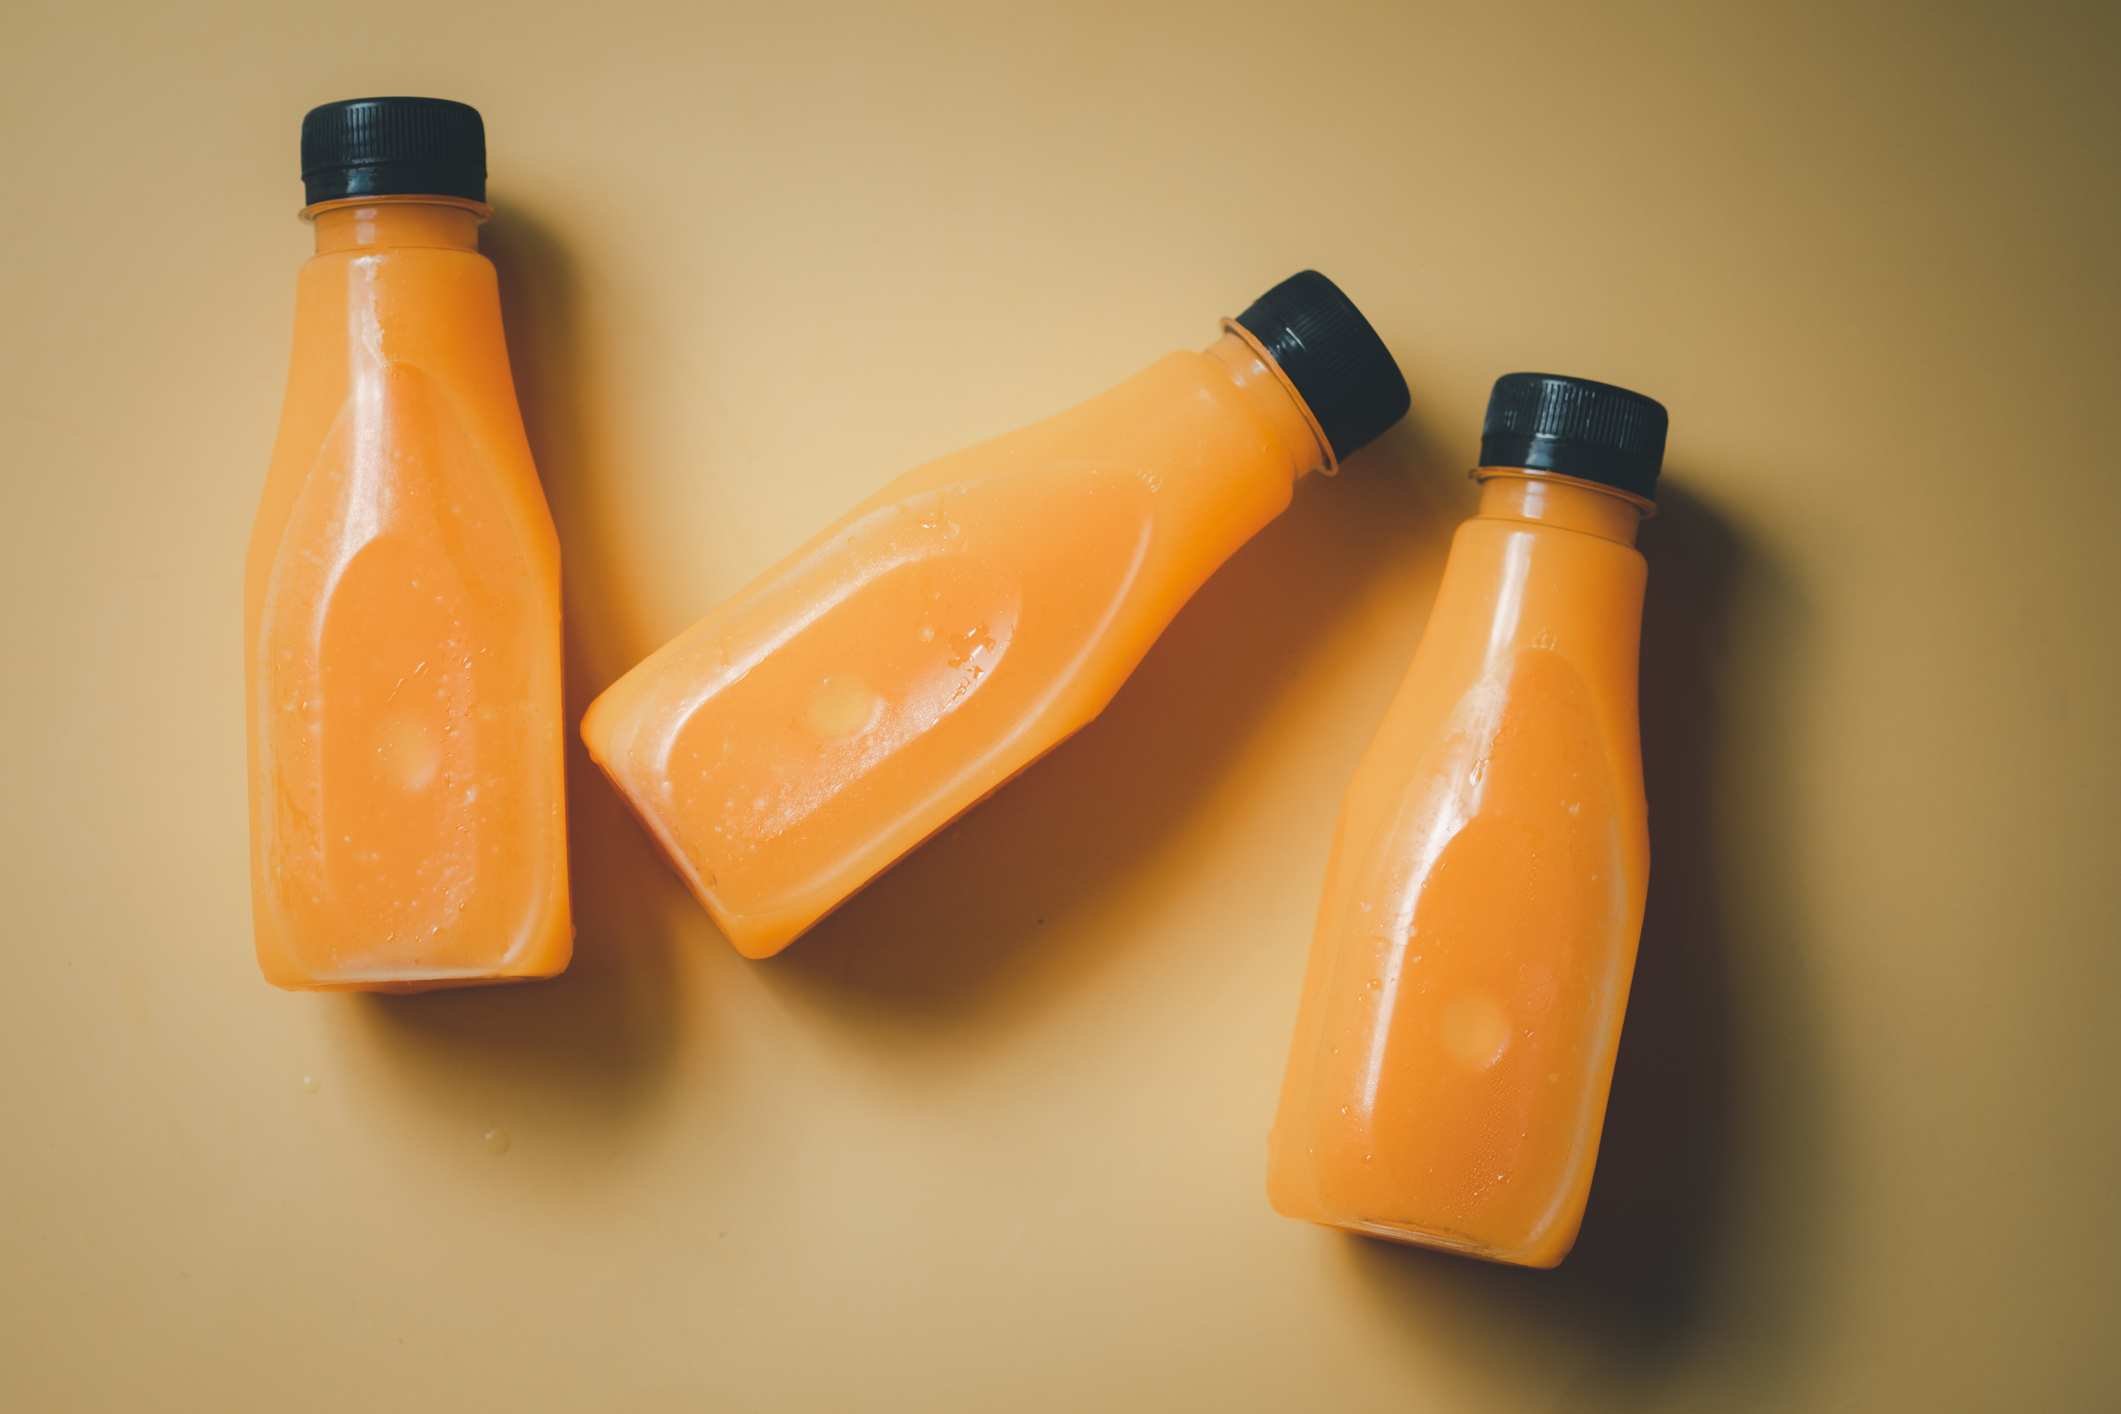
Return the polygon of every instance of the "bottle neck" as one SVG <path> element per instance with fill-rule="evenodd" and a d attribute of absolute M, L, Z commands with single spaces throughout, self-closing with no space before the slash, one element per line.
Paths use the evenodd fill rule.
<path fill-rule="evenodd" d="M 302 214 L 314 224 L 317 255 L 368 248 L 419 247 L 477 251 L 477 227 L 491 209 L 473 203 L 446 197 L 351 198 L 306 209 Z"/>
<path fill-rule="evenodd" d="M 1242 330 L 1226 320 L 1224 335 L 1204 352 L 1225 366 L 1238 392 L 1288 454 L 1293 479 L 1317 470 L 1330 474 L 1338 469 L 1330 445 L 1304 402 L 1271 358 Z"/>
<path fill-rule="evenodd" d="M 1479 467 L 1472 474 L 1482 485 L 1478 517 L 1535 522 L 1588 533 L 1633 547 L 1641 521 L 1654 511 L 1651 504 L 1626 493 L 1585 481 L 1522 469 Z"/>

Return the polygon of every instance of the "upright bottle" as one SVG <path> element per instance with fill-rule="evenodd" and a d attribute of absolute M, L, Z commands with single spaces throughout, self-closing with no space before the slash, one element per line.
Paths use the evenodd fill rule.
<path fill-rule="evenodd" d="M 1177 352 L 1074 410 L 911 471 L 871 497 L 632 670 L 591 705 L 581 728 L 589 748 L 733 944 L 751 958 L 773 955 L 908 852 L 1096 716 L 1184 602 L 1229 555 L 1290 503 L 1294 482 L 1373 440 L 1407 410 L 1408 389 L 1382 340 L 1334 284 L 1305 271 L 1265 294 L 1204 353 Z"/>
<path fill-rule="evenodd" d="M 1644 908 L 1649 856 L 1637 713 L 1638 646 L 1646 570 L 1633 538 L 1650 505 L 1666 434 L 1666 410 L 1646 397 L 1588 380 L 1515 373 L 1496 383 L 1483 432 L 1480 514 L 1459 528 L 1418 654 L 1344 798 L 1270 1152 L 1269 1197 L 1282 1214 L 1498 1261 L 1549 1268 L 1573 1246 L 1587 1199 Z"/>
<path fill-rule="evenodd" d="M 436 99 L 384 98 L 340 102 L 310 111 L 302 127 L 303 173 L 318 252 L 300 271 L 293 357 L 282 419 L 246 565 L 246 628 L 253 898 L 258 960 L 268 980 L 285 988 L 395 991 L 551 976 L 564 968 L 572 950 L 563 820 L 560 611 L 557 539 L 524 436 L 505 349 L 494 268 L 476 249 L 484 217 L 484 125 L 474 108 Z"/>

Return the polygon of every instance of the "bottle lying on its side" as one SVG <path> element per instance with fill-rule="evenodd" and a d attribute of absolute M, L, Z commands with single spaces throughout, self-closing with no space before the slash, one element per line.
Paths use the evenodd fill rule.
<path fill-rule="evenodd" d="M 1306 271 L 1262 296 L 1204 352 L 1177 352 L 1074 410 L 906 473 L 630 671 L 591 706 L 581 728 L 589 748 L 732 943 L 752 958 L 776 953 L 908 852 L 1095 717 L 1180 607 L 1232 552 L 1289 504 L 1294 482 L 1373 440 L 1407 410 L 1408 390 L 1382 340 L 1334 284 Z"/>

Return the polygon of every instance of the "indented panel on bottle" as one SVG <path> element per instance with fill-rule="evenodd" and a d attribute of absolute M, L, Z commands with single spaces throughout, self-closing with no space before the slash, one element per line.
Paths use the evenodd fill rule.
<path fill-rule="evenodd" d="M 1148 542 L 1155 502 L 1149 489 L 1124 469 L 1077 465 L 1014 471 L 925 492 L 870 512 L 682 643 L 662 671 L 670 684 L 703 683 L 682 700 L 655 704 L 626 771 L 648 766 L 651 808 L 704 889 L 736 913 L 778 908 L 831 881 L 877 839 L 947 819 L 1051 744 L 1027 733 L 1064 690 L 1129 592 Z"/>
<path fill-rule="evenodd" d="M 553 671 L 534 577 L 490 476 L 436 386 L 416 369 L 388 363 L 360 377 L 296 505 L 266 594 L 257 678 L 270 895 L 296 961 L 321 982 L 479 972 L 501 964 L 524 940 L 543 897 L 544 835 L 555 829 L 547 673 Z"/>
<path fill-rule="evenodd" d="M 1321 1116 L 1319 1137 L 1342 1161 L 1322 1167 L 1345 1191 L 1321 1195 L 1349 1216 L 1385 1224 L 1407 1221 L 1474 1241 L 1542 1230 L 1590 1157 L 1605 1070 L 1591 1061 L 1612 1046 L 1628 939 L 1620 801 L 1590 695 L 1575 668 L 1555 651 L 1519 649 L 1461 699 L 1383 831 L 1361 857 L 1348 894 L 1318 1075 L 1343 1104 Z"/>

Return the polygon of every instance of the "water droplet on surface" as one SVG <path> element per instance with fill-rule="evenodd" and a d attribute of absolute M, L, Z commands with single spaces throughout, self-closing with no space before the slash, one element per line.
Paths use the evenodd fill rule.
<path fill-rule="evenodd" d="M 486 1131 L 483 1137 L 485 1146 L 489 1153 L 496 1156 L 504 1154 L 509 1150 L 511 1141 L 507 1133 L 496 1126 Z"/>
<path fill-rule="evenodd" d="M 320 1082 L 315 1075 L 304 1075 L 301 1079 L 301 1087 L 305 1093 L 315 1094 L 320 1088 Z"/>

